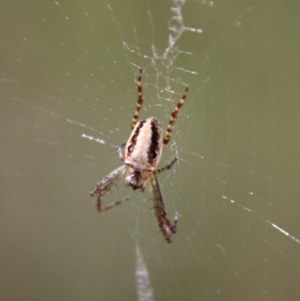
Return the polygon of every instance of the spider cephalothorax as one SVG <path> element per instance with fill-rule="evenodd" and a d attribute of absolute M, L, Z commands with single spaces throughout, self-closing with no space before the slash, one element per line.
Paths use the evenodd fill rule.
<path fill-rule="evenodd" d="M 134 190 L 139 189 L 144 190 L 144 182 L 145 184 L 144 178 L 146 177 L 142 177 L 142 172 L 138 170 L 133 169 L 129 170 L 128 169 L 129 175 L 127 175 L 125 179 L 125 183 L 127 186 L 131 186 L 133 189 Z"/>
<path fill-rule="evenodd" d="M 147 184 L 152 192 L 153 207 L 160 228 L 167 242 L 171 243 L 171 236 L 177 232 L 176 225 L 177 227 L 178 213 L 175 214 L 174 223 L 172 224 L 167 217 L 157 175 L 163 171 L 171 168 L 177 159 L 173 159 L 168 165 L 162 168 L 157 168 L 163 153 L 164 148 L 168 143 L 172 134 L 172 128 L 177 116 L 179 110 L 184 103 L 187 96 L 187 87 L 182 97 L 175 108 L 172 112 L 165 137 L 161 125 L 155 117 L 151 117 L 138 121 L 139 114 L 143 101 L 142 87 L 141 83 L 142 73 L 141 69 L 138 78 L 138 99 L 135 112 L 132 121 L 132 132 L 126 144 L 122 144 L 118 149 L 118 153 L 120 158 L 125 164 L 110 173 L 101 180 L 90 193 L 91 196 L 96 196 L 97 208 L 99 212 L 104 211 L 122 203 L 130 198 L 128 197 L 113 203 L 103 206 L 102 203 L 102 197 L 116 185 L 125 174 L 125 184 L 132 187 L 135 190 L 140 188 L 143 192 Z M 125 152 L 123 155 L 123 151 L 125 147 Z"/>

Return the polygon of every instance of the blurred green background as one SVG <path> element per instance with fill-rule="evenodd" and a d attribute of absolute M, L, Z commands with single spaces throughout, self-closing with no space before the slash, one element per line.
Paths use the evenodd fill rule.
<path fill-rule="evenodd" d="M 1 99 L 0 122 L 1 209 L 0 214 L 0 300 L 9 300 L 279 300 L 300 300 L 300 195 L 299 186 L 300 66 L 299 53 L 300 3 L 296 1 L 138 1 L 134 0 L 124 1 L 1 1 L 0 94 Z M 171 246 L 163 240 L 151 207 L 150 194 L 131 190 L 122 184 L 104 199 L 108 203 L 131 194 L 131 200 L 110 211 L 98 214 L 88 192 L 103 177 L 121 164 L 115 148 L 128 139 L 137 95 L 136 78 L 139 68 L 144 68 L 143 84 L 145 100 L 140 117 L 156 116 L 166 128 L 171 111 L 188 85 L 189 95 L 176 123 L 173 136 L 161 162 L 161 167 L 178 154 L 179 159 L 173 169 L 159 176 L 167 212 L 171 219 L 176 211 L 180 212 L 179 229 Z"/>

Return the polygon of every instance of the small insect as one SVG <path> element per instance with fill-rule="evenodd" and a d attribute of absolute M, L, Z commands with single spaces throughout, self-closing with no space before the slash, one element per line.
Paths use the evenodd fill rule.
<path fill-rule="evenodd" d="M 163 134 L 163 130 L 159 122 L 155 117 L 151 117 L 138 121 L 139 114 L 143 103 L 142 82 L 142 70 L 140 70 L 137 83 L 138 94 L 138 98 L 135 111 L 132 120 L 132 131 L 127 143 L 122 144 L 118 149 L 119 158 L 126 163 L 110 173 L 97 183 L 94 189 L 90 191 L 90 196 L 96 197 L 97 211 L 102 212 L 121 204 L 130 198 L 130 196 L 107 205 L 102 205 L 102 198 L 115 186 L 119 183 L 123 176 L 125 176 L 125 182 L 126 186 L 131 186 L 134 190 L 139 189 L 143 192 L 148 184 L 152 195 L 153 207 L 158 223 L 160 230 L 168 243 L 172 242 L 171 236 L 177 232 L 178 213 L 175 213 L 174 223 L 171 223 L 167 216 L 161 191 L 157 176 L 161 172 L 168 170 L 173 166 L 177 159 L 176 157 L 167 165 L 161 168 L 157 168 L 164 150 L 171 138 L 173 125 L 180 109 L 184 103 L 188 93 L 188 88 L 186 88 L 184 94 L 171 114 L 165 137 Z"/>

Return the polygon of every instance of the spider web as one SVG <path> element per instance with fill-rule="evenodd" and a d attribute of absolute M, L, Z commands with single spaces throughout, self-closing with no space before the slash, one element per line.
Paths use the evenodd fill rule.
<path fill-rule="evenodd" d="M 296 300 L 300 299 L 299 154 L 299 34 L 299 4 L 282 1 L 114 1 L 5 1 L 1 6 L 1 149 L 1 300 L 269 300 Z M 178 160 L 172 170 L 162 173 L 159 178 L 169 218 L 179 211 L 178 231 L 171 246 L 164 242 L 151 207 L 150 194 L 130 190 L 122 184 L 105 198 L 104 202 L 112 202 L 131 194 L 131 199 L 121 206 L 99 215 L 88 193 L 95 183 L 121 164 L 115 148 L 127 140 L 137 97 L 136 79 L 139 68 L 143 68 L 143 88 L 145 100 L 140 117 L 156 116 L 166 129 L 170 114 L 187 85 L 190 93 L 179 114 L 170 143 L 163 156 L 160 166 L 164 166 L 177 156 Z"/>

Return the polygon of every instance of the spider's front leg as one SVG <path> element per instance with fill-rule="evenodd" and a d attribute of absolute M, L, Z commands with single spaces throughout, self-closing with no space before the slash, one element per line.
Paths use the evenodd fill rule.
<path fill-rule="evenodd" d="M 153 204 L 153 208 L 155 212 L 156 217 L 158 221 L 158 224 L 164 236 L 168 243 L 172 242 L 171 235 L 177 232 L 178 213 L 175 214 L 173 225 L 167 217 L 167 214 L 164 207 L 164 203 L 159 184 L 158 180 L 155 175 L 153 175 L 150 181 L 150 188 L 152 192 Z"/>
<path fill-rule="evenodd" d="M 96 184 L 95 188 L 90 191 L 90 196 L 94 196 L 96 197 L 97 209 L 99 212 L 107 210 L 116 206 L 123 203 L 125 201 L 129 199 L 131 197 L 127 197 L 123 199 L 109 204 L 104 206 L 102 204 L 102 197 L 104 197 L 107 192 L 111 191 L 112 188 L 118 184 L 125 172 L 126 167 L 124 165 L 116 169 L 103 178 L 101 181 Z"/>
<path fill-rule="evenodd" d="M 178 233 L 177 232 L 177 226 L 179 215 L 179 214 L 180 213 L 176 212 L 174 217 L 174 221 L 172 225 L 171 223 L 167 217 L 165 215 L 165 220 L 166 226 L 165 224 L 165 229 L 169 238 L 171 239 L 172 234 Z M 169 243 L 173 242 L 170 240 L 169 242 L 167 238 L 166 238 Z M 166 213 L 164 210 L 164 214 L 166 215 Z"/>

